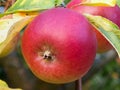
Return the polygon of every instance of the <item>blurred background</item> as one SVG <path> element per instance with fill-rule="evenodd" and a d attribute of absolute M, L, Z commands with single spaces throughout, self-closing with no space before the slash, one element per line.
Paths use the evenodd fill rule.
<path fill-rule="evenodd" d="M 70 83 L 66 84 L 57 85 L 53 84 L 50 84 L 42 81 L 34 76 L 26 64 L 22 55 L 20 47 L 21 42 L 20 40 L 16 47 L 14 51 L 7 56 L 2 58 L 0 58 L 0 78 L 8 83 L 9 87 L 16 88 L 21 88 L 24 90 L 75 90 L 75 82 Z M 94 63 L 92 67 L 89 71 L 82 79 L 82 90 L 120 90 L 120 60 L 117 55 L 115 51 L 113 50 L 110 51 L 105 53 L 99 54 L 96 55 L 96 58 Z M 11 2 L 9 2 L 13 0 L 0 0 L 0 12 L 1 14 L 4 10 L 4 8 L 8 8 L 11 4 Z M 68 3 L 69 1 L 70 0 L 65 0 L 65 3 Z M 22 37 L 22 33 L 21 31 L 21 35 Z"/>

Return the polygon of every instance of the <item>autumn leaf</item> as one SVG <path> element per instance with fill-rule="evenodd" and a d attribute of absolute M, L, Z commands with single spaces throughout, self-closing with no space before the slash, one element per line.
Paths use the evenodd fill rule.
<path fill-rule="evenodd" d="M 94 6 L 115 6 L 117 1 L 115 0 L 82 0 L 83 1 L 79 4 L 85 5 Z"/>
<path fill-rule="evenodd" d="M 6 82 L 2 80 L 0 80 L 0 90 L 23 90 L 21 89 L 17 89 L 19 88 L 15 89 L 9 88 Z"/>
<path fill-rule="evenodd" d="M 88 14 L 84 14 L 92 25 L 97 29 L 95 30 L 98 30 L 111 44 L 115 49 L 117 52 L 120 58 L 120 29 L 116 24 L 109 20 L 101 16 L 96 16 Z"/>
<path fill-rule="evenodd" d="M 10 53 L 13 49 L 17 43 L 14 43 L 18 41 L 17 36 L 18 38 L 18 35 L 23 28 L 32 20 L 33 20 L 33 18 L 39 13 L 34 12 L 36 13 L 32 12 L 34 13 L 18 13 L 5 16 L 4 17 L 0 19 L 0 28 L 1 26 L 0 31 L 0 57 L 2 57 Z"/>

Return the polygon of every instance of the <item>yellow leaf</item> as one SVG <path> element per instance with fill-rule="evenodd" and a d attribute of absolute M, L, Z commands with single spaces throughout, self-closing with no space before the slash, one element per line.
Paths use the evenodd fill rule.
<path fill-rule="evenodd" d="M 120 58 L 120 30 L 119 26 L 118 26 L 114 23 L 108 19 L 101 16 L 96 16 L 89 14 L 84 14 L 89 21 L 96 29 L 97 30 L 105 37 L 114 48 L 118 54 Z"/>
<path fill-rule="evenodd" d="M 9 15 L 1 18 L 0 21 L 0 57 L 2 57 L 8 54 L 12 51 L 16 43 L 13 43 L 17 41 L 18 41 L 17 36 L 19 33 L 23 28 L 24 27 L 32 20 L 33 20 L 33 18 L 39 13 L 34 12 L 36 13 L 18 13 Z"/>
<path fill-rule="evenodd" d="M 0 80 L 0 90 L 23 90 L 21 89 L 15 89 L 9 88 L 6 82 L 2 80 Z"/>
<path fill-rule="evenodd" d="M 82 3 L 80 4 L 84 5 L 97 6 L 115 6 L 117 1 L 115 0 L 82 0 Z"/>
<path fill-rule="evenodd" d="M 3 87 L 8 87 L 7 83 L 1 80 L 0 81 L 0 88 Z"/>

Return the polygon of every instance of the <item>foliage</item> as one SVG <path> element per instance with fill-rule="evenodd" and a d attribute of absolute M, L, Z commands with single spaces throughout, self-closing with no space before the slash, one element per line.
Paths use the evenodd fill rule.
<path fill-rule="evenodd" d="M 23 90 L 21 89 L 13 89 L 8 87 L 7 83 L 2 80 L 0 80 L 0 90 Z"/>
<path fill-rule="evenodd" d="M 0 33 L 0 57 L 6 56 L 9 52 L 11 52 L 14 47 L 13 47 L 15 42 L 17 41 L 15 39 L 16 37 L 25 25 L 26 25 L 36 16 L 32 14 L 32 15 L 27 16 L 26 13 L 21 14 L 17 13 L 19 14 L 15 14 L 9 15 L 0 19 L 0 26 L 1 24 Z"/>
<path fill-rule="evenodd" d="M 28 12 L 32 11 L 30 12 L 35 11 L 39 11 L 49 9 L 59 5 L 62 3 L 62 0 L 35 0 L 31 2 L 31 0 L 22 0 L 22 3 L 21 0 L 17 0 L 4 14 L 2 14 L 0 15 L 3 16 L 5 14 L 8 14 L 18 12 Z"/>
<path fill-rule="evenodd" d="M 120 0 L 117 0 L 117 4 L 120 8 Z"/>
<path fill-rule="evenodd" d="M 120 63 L 116 62 L 116 60 L 115 60 L 113 61 L 112 61 L 105 66 L 104 69 L 103 69 L 96 74 L 91 80 L 89 83 L 89 89 L 87 90 L 119 90 L 120 88 L 120 77 L 119 79 L 120 75 L 120 71 L 119 69 L 120 67 Z"/>
<path fill-rule="evenodd" d="M 97 6 L 115 6 L 116 2 L 116 0 L 85 0 L 80 4 L 84 5 Z"/>
<path fill-rule="evenodd" d="M 111 43 L 116 50 L 120 58 L 120 30 L 118 26 L 111 21 L 101 16 L 95 16 L 87 14 L 85 14 L 85 15 L 94 27 L 97 28 L 98 31 Z"/>

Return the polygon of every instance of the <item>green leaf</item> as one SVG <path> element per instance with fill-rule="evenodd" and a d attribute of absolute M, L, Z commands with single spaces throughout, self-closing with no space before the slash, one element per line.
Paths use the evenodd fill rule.
<path fill-rule="evenodd" d="M 88 14 L 84 14 L 93 26 L 107 39 L 115 49 L 117 52 L 120 58 L 120 30 L 118 26 L 111 21 L 101 16 L 95 16 Z"/>
<path fill-rule="evenodd" d="M 36 11 L 40 11 L 52 8 L 56 6 L 58 6 L 64 1 L 62 0 L 31 0 L 33 1 L 29 0 L 18 0 L 4 13 L 0 14 L 0 18 L 1 17 L 7 14 L 19 12 L 29 12 Z"/>
<path fill-rule="evenodd" d="M 83 0 L 81 4 L 84 5 L 97 6 L 115 6 L 116 4 L 116 0 Z"/>
<path fill-rule="evenodd" d="M 120 8 L 120 0 L 117 0 L 117 4 Z"/>
<path fill-rule="evenodd" d="M 63 3 L 64 0 L 54 0 L 56 1 L 55 5 L 56 3 L 56 6 L 58 6 Z"/>
<path fill-rule="evenodd" d="M 12 13 L 22 11 L 36 11 L 48 9 L 56 6 L 57 4 L 57 6 L 61 4 L 63 0 L 31 0 L 33 1 L 29 0 L 17 0 L 14 4 L 14 5 L 9 8 L 6 12 L 7 13 Z"/>

